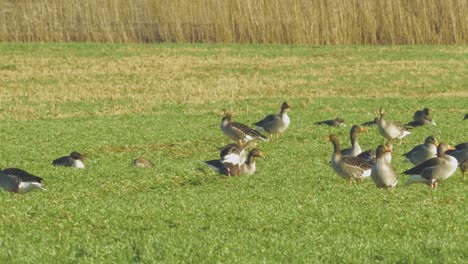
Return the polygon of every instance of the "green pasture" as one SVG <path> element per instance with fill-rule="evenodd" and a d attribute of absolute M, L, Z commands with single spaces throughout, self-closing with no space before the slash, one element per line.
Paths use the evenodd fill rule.
<path fill-rule="evenodd" d="M 468 179 L 463 180 L 459 170 L 432 192 L 427 185 L 403 186 L 408 176 L 400 175 L 397 189 L 390 191 L 376 189 L 371 178 L 351 187 L 334 173 L 329 163 L 333 147 L 324 138 L 332 133 L 338 134 L 344 147 L 349 147 L 349 130 L 352 125 L 372 120 L 383 106 L 388 118 L 403 123 L 410 122 L 414 110 L 431 107 L 437 126 L 415 128 L 399 147 L 394 141 L 393 166 L 400 172 L 412 167 L 401 156 L 430 135 L 452 145 L 467 141 L 468 120 L 461 121 L 468 110 L 468 48 L 464 46 L 327 46 L 123 44 L 29 44 L 0 43 L 0 168 L 17 167 L 44 178 L 43 185 L 48 189 L 21 195 L 0 191 L 0 263 L 179 263 L 462 263 L 468 260 L 468 218 L 466 200 Z M 250 124 L 278 110 L 285 99 L 292 105 L 290 127 L 279 139 L 258 143 L 266 159 L 257 159 L 257 172 L 254 176 L 223 177 L 201 162 L 218 157 L 217 147 L 230 143 L 219 128 L 221 108 L 232 108 L 234 121 Z M 51 167 L 52 160 L 75 150 L 87 155 L 85 170 Z M 359 135 L 358 140 L 363 149 L 373 148 L 384 142 L 376 127 L 370 127 L 368 133 Z M 346 128 L 319 127 L 312 123 L 340 116 L 346 120 Z M 157 164 L 153 169 L 132 168 L 131 161 L 142 154 Z"/>

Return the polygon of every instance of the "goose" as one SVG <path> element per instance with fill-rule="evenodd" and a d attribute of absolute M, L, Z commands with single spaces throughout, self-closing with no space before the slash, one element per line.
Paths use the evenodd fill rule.
<path fill-rule="evenodd" d="M 332 167 L 337 174 L 341 177 L 348 180 L 349 187 L 352 185 L 352 180 L 354 179 L 358 182 L 363 179 L 370 176 L 371 170 L 372 165 L 357 157 L 351 156 L 343 156 L 341 155 L 339 139 L 338 139 L 337 135 L 333 134 L 326 138 L 326 141 L 332 142 L 334 147 L 334 151 L 332 155 L 331 161 Z"/>
<path fill-rule="evenodd" d="M 336 118 L 331 120 L 327 120 L 321 121 L 314 123 L 316 125 L 325 125 L 337 127 L 344 127 L 346 126 L 344 120 L 344 119 L 338 117 Z"/>
<path fill-rule="evenodd" d="M 154 165 L 151 161 L 143 157 L 138 157 L 132 161 L 132 166 L 136 167 L 140 167 L 149 168 L 153 167 Z"/>
<path fill-rule="evenodd" d="M 267 141 L 268 139 L 263 135 L 257 131 L 243 124 L 235 122 L 232 122 L 232 114 L 226 109 L 221 112 L 225 115 L 222 119 L 220 127 L 224 134 L 231 139 L 238 142 L 238 144 L 242 146 L 243 142 L 247 142 L 254 139 L 259 138 L 262 140 Z"/>
<path fill-rule="evenodd" d="M 365 122 L 360 125 L 362 126 L 371 126 L 376 125 L 376 122 L 377 118 L 373 119 L 375 120 Z"/>
<path fill-rule="evenodd" d="M 220 149 L 220 160 L 215 160 L 205 161 L 204 163 L 210 166 L 221 173 L 231 176 L 232 172 L 236 175 L 239 175 L 241 171 L 240 168 L 246 161 L 247 158 L 246 151 L 251 148 L 255 148 L 257 145 L 254 141 L 249 141 L 246 145 L 234 144 L 229 144 L 225 146 Z"/>
<path fill-rule="evenodd" d="M 5 190 L 11 192 L 22 194 L 26 193 L 32 190 L 36 189 L 47 190 L 41 185 L 42 178 L 35 176 L 21 169 L 15 168 L 8 168 L 0 171 L 0 186 Z"/>
<path fill-rule="evenodd" d="M 270 139 L 274 133 L 277 140 L 279 138 L 279 134 L 284 132 L 288 127 L 290 123 L 290 119 L 287 113 L 292 107 L 287 102 L 283 102 L 281 106 L 280 114 L 272 114 L 268 115 L 261 120 L 252 124 L 256 126 L 257 131 L 261 132 L 265 131 L 266 133 L 270 134 Z"/>
<path fill-rule="evenodd" d="M 262 152 L 257 148 L 253 148 L 249 153 L 245 162 L 240 167 L 240 174 L 238 171 L 237 167 L 234 167 L 234 172 L 231 170 L 228 171 L 227 167 L 225 167 L 221 160 L 216 160 L 206 161 L 205 163 L 220 173 L 225 175 L 230 176 L 230 173 L 235 174 L 250 176 L 254 174 L 256 170 L 256 165 L 255 158 L 260 157 L 264 158 L 264 156 Z"/>
<path fill-rule="evenodd" d="M 376 161 L 373 165 L 371 171 L 371 176 L 377 188 L 393 188 L 397 185 L 398 181 L 397 174 L 393 166 L 385 161 L 384 154 L 387 153 L 391 155 L 391 149 L 384 145 L 379 145 L 376 150 Z"/>
<path fill-rule="evenodd" d="M 52 165 L 56 166 L 75 167 L 80 169 L 84 169 L 85 168 L 84 161 L 83 163 L 84 156 L 81 154 L 75 151 L 73 151 L 69 156 L 65 156 L 55 159 L 52 163 Z"/>
<path fill-rule="evenodd" d="M 463 142 L 465 143 L 461 143 L 455 146 L 453 150 L 449 150 L 445 153 L 452 156 L 456 158 L 459 163 L 460 163 L 465 160 L 468 159 L 468 142 Z"/>
<path fill-rule="evenodd" d="M 362 151 L 362 150 L 357 140 L 357 135 L 360 133 L 366 133 L 368 130 L 365 128 L 355 125 L 350 129 L 350 134 L 351 148 L 349 148 L 341 150 L 341 154 L 344 155 L 351 156 L 355 156 L 359 155 Z"/>
<path fill-rule="evenodd" d="M 445 151 L 455 149 L 446 143 L 440 143 L 437 148 L 437 157 L 432 158 L 427 160 L 420 164 L 410 169 L 403 172 L 405 174 L 410 176 L 405 185 L 409 185 L 413 183 L 423 183 L 431 185 L 431 189 L 435 189 L 438 183 L 445 180 L 451 176 L 456 170 L 458 166 L 457 160 L 453 157 L 445 154 Z"/>
<path fill-rule="evenodd" d="M 428 159 L 435 157 L 437 154 L 437 148 L 438 144 L 436 138 L 433 136 L 428 136 L 425 140 L 424 144 L 422 144 L 418 145 L 408 152 L 402 155 L 406 157 L 406 160 L 410 162 L 415 165 L 418 165 Z"/>
<path fill-rule="evenodd" d="M 413 116 L 413 121 L 406 124 L 406 126 L 417 127 L 427 125 L 436 125 L 435 121 L 430 117 L 430 110 L 429 108 L 425 108 L 422 110 L 416 110 Z"/>
<path fill-rule="evenodd" d="M 380 111 L 380 118 L 376 118 L 375 121 L 378 126 L 379 131 L 381 135 L 385 138 L 389 140 L 396 139 L 396 138 L 400 139 L 400 145 L 402 144 L 402 140 L 406 135 L 411 134 L 406 128 L 397 123 L 392 121 L 388 121 L 384 119 L 384 115 L 385 113 L 383 108 L 380 108 L 379 113 Z"/>
<path fill-rule="evenodd" d="M 468 114 L 466 114 L 465 113 L 464 118 L 463 120 L 467 120 L 468 118 Z"/>
<path fill-rule="evenodd" d="M 418 110 L 414 112 L 413 117 L 413 121 L 416 121 L 428 118 L 430 115 L 430 111 L 432 111 L 428 108 L 424 108 L 423 110 Z"/>
<path fill-rule="evenodd" d="M 466 174 L 468 170 L 468 159 L 460 163 L 459 168 L 460 166 L 460 170 L 462 174 L 464 180 Z"/>

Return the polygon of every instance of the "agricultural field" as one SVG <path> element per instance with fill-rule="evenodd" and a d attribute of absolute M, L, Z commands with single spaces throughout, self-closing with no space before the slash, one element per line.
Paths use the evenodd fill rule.
<path fill-rule="evenodd" d="M 395 141 L 392 163 L 399 173 L 412 167 L 401 156 L 430 135 L 452 145 L 467 141 L 468 120 L 461 121 L 468 110 L 468 48 L 464 46 L 320 46 L 298 45 L 144 44 L 90 44 L 0 43 L 0 168 L 18 167 L 43 178 L 47 191 L 35 191 L 22 195 L 1 191 L 0 263 L 171 263 L 175 262 L 232 263 L 350 263 L 462 263 L 468 259 L 466 198 L 468 179 L 463 180 L 459 170 L 435 190 L 421 184 L 403 186 L 408 176 L 399 175 L 399 185 L 392 191 L 377 189 L 371 179 L 350 186 L 335 174 L 329 163 L 333 148 L 324 138 L 333 133 L 339 136 L 344 147 L 349 147 L 349 130 L 352 125 L 375 119 L 380 107 L 385 107 L 388 119 L 409 123 L 415 110 L 430 107 L 437 125 L 413 129 L 400 146 Z M 218 148 L 230 142 L 219 128 L 222 108 L 232 109 L 234 121 L 251 124 L 268 114 L 278 112 L 283 100 L 292 104 L 290 128 L 278 139 L 258 143 L 266 159 L 257 159 L 257 172 L 252 176 L 224 177 L 205 165 L 203 161 L 218 158 Z M 86 168 L 82 170 L 51 166 L 51 161 L 74 150 L 86 155 Z M 358 136 L 362 149 L 373 148 L 384 142 L 376 127 L 371 126 L 368 133 Z M 345 118 L 345 128 L 318 127 L 314 122 L 339 117 Z M 131 161 L 142 154 L 157 164 L 151 169 L 131 167 Z"/>

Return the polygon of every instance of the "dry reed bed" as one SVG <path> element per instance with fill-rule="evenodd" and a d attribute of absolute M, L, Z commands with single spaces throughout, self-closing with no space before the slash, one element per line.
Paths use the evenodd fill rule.
<path fill-rule="evenodd" d="M 0 41 L 80 41 L 103 42 L 192 42 L 215 43 L 273 43 L 334 44 L 468 44 L 468 2 L 464 0 L 395 0 L 391 1 L 355 0 L 230 0 L 223 1 L 211 0 L 192 1 L 188 0 L 145 0 L 137 1 L 115 0 L 85 0 L 81 1 L 69 0 L 5 0 L 0 3 Z"/>

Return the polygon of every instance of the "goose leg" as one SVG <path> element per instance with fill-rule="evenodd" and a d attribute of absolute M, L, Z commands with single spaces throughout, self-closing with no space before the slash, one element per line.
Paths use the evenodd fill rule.
<path fill-rule="evenodd" d="M 239 176 L 240 174 L 240 164 L 237 164 L 237 168 L 236 175 Z"/>
<path fill-rule="evenodd" d="M 276 133 L 276 138 L 278 141 L 279 137 L 279 133 Z"/>
<path fill-rule="evenodd" d="M 352 178 L 350 177 L 349 179 L 348 186 L 351 187 L 352 185 Z"/>
<path fill-rule="evenodd" d="M 229 167 L 225 168 L 227 169 L 227 176 L 231 176 L 230 170 L 231 171 Z"/>

